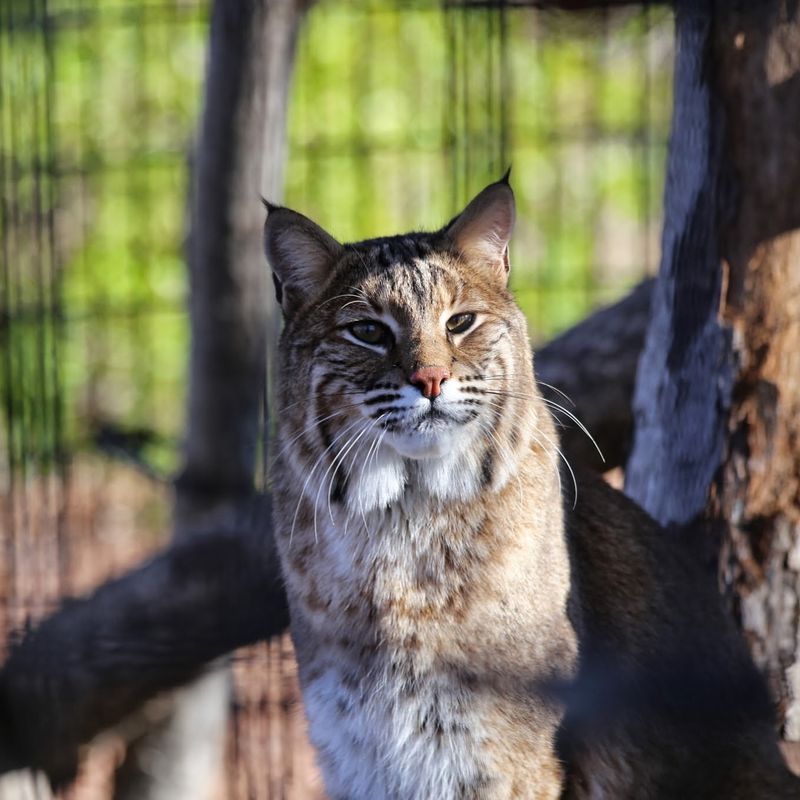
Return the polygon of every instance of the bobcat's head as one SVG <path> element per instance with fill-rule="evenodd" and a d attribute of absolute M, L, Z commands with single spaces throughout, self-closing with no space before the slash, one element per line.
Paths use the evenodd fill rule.
<path fill-rule="evenodd" d="M 356 486 L 361 507 L 389 503 L 414 479 L 440 498 L 462 496 L 503 485 L 513 473 L 517 450 L 530 440 L 530 421 L 537 408 L 525 319 L 508 290 L 508 244 L 515 218 L 513 193 L 506 179 L 488 186 L 450 223 L 434 233 L 413 233 L 342 245 L 312 221 L 289 209 L 271 207 L 265 227 L 265 246 L 286 324 L 282 335 L 278 418 L 282 448 L 287 461 L 317 494 L 321 488 L 334 500 L 346 500 Z"/>

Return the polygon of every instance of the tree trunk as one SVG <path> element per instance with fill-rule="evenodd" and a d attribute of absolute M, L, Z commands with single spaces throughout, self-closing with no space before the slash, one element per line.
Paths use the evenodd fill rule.
<path fill-rule="evenodd" d="M 178 537 L 205 531 L 241 531 L 240 508 L 254 492 L 254 473 L 267 358 L 267 332 L 275 329 L 275 311 L 260 242 L 264 216 L 260 195 L 278 199 L 282 191 L 287 101 L 298 28 L 305 2 L 298 0 L 217 0 L 213 7 L 203 115 L 194 166 L 189 246 L 191 346 L 184 466 L 176 485 L 175 530 Z M 224 750 L 229 688 L 228 669 L 222 668 L 197 678 L 196 685 L 181 692 L 169 713 L 147 721 L 147 733 L 129 747 L 127 758 L 117 775 L 116 800 L 197 800 L 211 792 Z"/>
<path fill-rule="evenodd" d="M 675 100 L 667 182 L 662 263 L 635 394 L 636 438 L 626 477 L 626 490 L 664 524 L 702 520 L 706 531 L 721 531 L 720 582 L 778 702 L 786 737 L 800 740 L 800 660 L 797 599 L 800 588 L 800 301 L 800 201 L 800 137 L 800 18 L 797 4 L 771 0 L 757 4 L 688 0 L 678 5 Z"/>
<path fill-rule="evenodd" d="M 673 108 L 664 207 L 661 266 L 652 301 L 649 326 L 637 376 L 634 399 L 635 441 L 626 472 L 625 491 L 663 525 L 688 523 L 704 511 L 710 485 L 722 456 L 731 371 L 729 337 L 717 317 L 722 274 L 715 232 L 720 201 L 721 112 L 709 69 L 713 0 L 683 0 L 676 9 L 676 53 Z"/>
<path fill-rule="evenodd" d="M 739 3 L 735 9 L 719 0 L 713 48 L 714 60 L 718 67 L 718 87 L 728 118 L 727 165 L 736 187 L 737 207 L 720 228 L 727 285 L 719 315 L 731 331 L 736 369 L 731 408 L 727 418 L 727 446 L 709 506 L 712 516 L 730 523 L 725 530 L 719 575 L 757 662 L 766 675 L 779 708 L 785 739 L 800 741 L 800 650 L 798 598 L 800 594 L 800 229 L 800 9 L 796 2 Z"/>
<path fill-rule="evenodd" d="M 287 104 L 296 38 L 304 2 L 292 0 L 216 0 L 213 13 L 204 110 L 194 166 L 189 246 L 191 346 L 184 467 L 177 484 L 175 529 L 180 533 L 219 523 L 242 498 L 253 494 L 255 459 L 267 354 L 267 331 L 274 328 L 275 308 L 261 244 L 265 212 L 259 197 L 279 198 L 282 192 Z"/>

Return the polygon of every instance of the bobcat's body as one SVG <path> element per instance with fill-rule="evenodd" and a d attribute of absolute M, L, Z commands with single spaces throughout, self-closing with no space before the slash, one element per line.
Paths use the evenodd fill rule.
<path fill-rule="evenodd" d="M 281 208 L 270 211 L 265 239 L 286 319 L 281 348 L 278 455 L 274 466 L 275 526 L 289 599 L 304 700 L 328 790 L 333 800 L 454 800 L 458 798 L 669 797 L 672 777 L 691 774 L 698 756 L 671 728 L 675 714 L 657 712 L 643 743 L 640 714 L 615 716 L 598 729 L 596 712 L 580 697 L 610 653 L 609 675 L 638 675 L 673 654 L 707 607 L 683 600 L 680 576 L 653 522 L 626 500 L 589 481 L 587 502 L 578 486 L 578 504 L 565 523 L 562 499 L 574 497 L 571 482 L 561 486 L 554 425 L 534 381 L 524 318 L 506 289 L 507 243 L 513 223 L 513 198 L 505 181 L 489 187 L 443 231 L 341 246 L 306 218 Z M 751 721 L 733 716 L 729 733 L 738 748 L 740 734 L 777 769 L 767 714 Z M 715 668 L 728 658 L 749 677 L 749 663 L 737 640 L 725 631 L 712 633 L 707 654 Z M 566 717 L 573 727 L 559 731 L 564 711 L 549 691 L 558 683 L 578 691 Z M 655 751 L 669 753 L 668 764 L 645 765 Z M 711 600 L 714 623 L 723 619 Z"/>

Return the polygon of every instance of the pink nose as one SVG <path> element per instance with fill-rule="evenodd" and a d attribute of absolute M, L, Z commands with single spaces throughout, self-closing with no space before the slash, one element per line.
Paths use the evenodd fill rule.
<path fill-rule="evenodd" d="M 432 400 L 441 395 L 441 384 L 450 377 L 449 370 L 443 367 L 432 366 L 420 368 L 414 371 L 409 377 L 410 382 L 419 388 L 423 396 Z"/>

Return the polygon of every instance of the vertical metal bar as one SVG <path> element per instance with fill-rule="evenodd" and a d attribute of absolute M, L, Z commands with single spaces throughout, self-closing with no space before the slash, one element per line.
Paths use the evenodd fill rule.
<path fill-rule="evenodd" d="M 11 272 L 9 190 L 8 170 L 13 153 L 10 149 L 6 137 L 10 84 L 8 77 L 0 81 L 0 245 L 2 256 L 0 295 L 2 310 L 0 317 L 0 338 L 2 357 L 2 383 L 6 445 L 7 484 L 3 488 L 7 493 L 5 526 L 1 534 L 4 542 L 4 559 L 7 594 L 0 599 L 4 606 L 6 626 L 15 625 L 16 549 L 17 459 L 16 450 L 13 366 L 13 339 L 14 333 L 11 296 Z M 9 4 L 0 3 L 0 73 L 7 77 L 11 72 L 11 59 L 7 39 L 10 34 Z"/>

